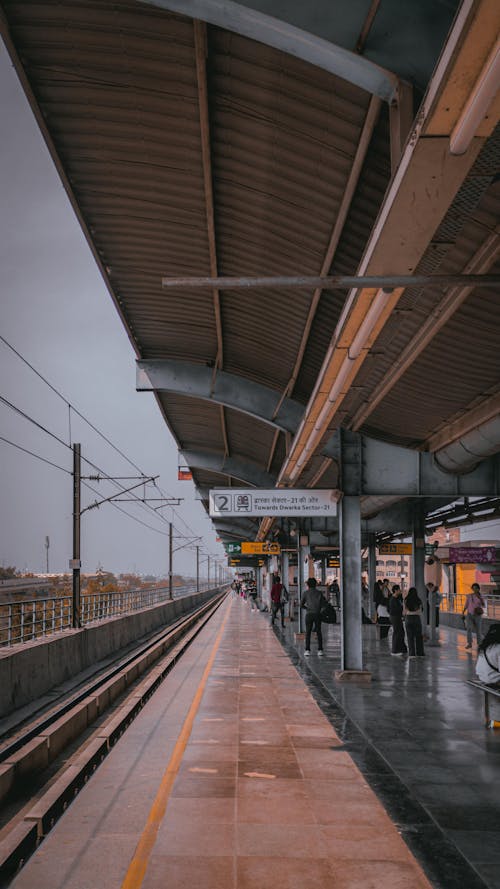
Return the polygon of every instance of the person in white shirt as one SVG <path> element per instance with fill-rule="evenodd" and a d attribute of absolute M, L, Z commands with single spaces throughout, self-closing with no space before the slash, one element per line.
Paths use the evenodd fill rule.
<path fill-rule="evenodd" d="M 478 657 L 476 665 L 476 674 L 480 680 L 487 685 L 500 687 L 500 623 L 490 625 L 487 633 L 479 646 Z"/>

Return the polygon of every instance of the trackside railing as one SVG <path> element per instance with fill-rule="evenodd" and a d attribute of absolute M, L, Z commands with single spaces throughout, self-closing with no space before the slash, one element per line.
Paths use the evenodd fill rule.
<path fill-rule="evenodd" d="M 72 625 L 72 595 L 61 596 L 0 603 L 0 646 L 11 646 L 70 629 Z M 81 593 L 81 621 L 83 625 L 124 614 L 145 609 L 169 601 L 169 591 L 168 587 L 133 590 L 89 593 Z M 178 598 L 196 592 L 196 584 L 173 587 L 173 597 Z M 208 583 L 201 583 L 199 587 L 200 592 L 209 588 Z"/>

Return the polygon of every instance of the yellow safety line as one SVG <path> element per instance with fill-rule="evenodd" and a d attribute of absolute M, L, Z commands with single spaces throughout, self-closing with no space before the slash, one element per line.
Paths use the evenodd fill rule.
<path fill-rule="evenodd" d="M 170 794 L 184 754 L 209 674 L 213 664 L 229 615 L 232 604 L 230 600 L 228 609 L 216 639 L 210 656 L 173 751 L 167 767 L 164 773 L 156 796 L 152 806 L 143 832 L 140 838 L 122 885 L 121 889 L 138 889 L 142 884 L 153 847 L 155 843 L 158 831 L 165 814 Z"/>

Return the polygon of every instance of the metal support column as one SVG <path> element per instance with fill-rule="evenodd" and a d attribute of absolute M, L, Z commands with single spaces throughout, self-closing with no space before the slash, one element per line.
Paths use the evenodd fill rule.
<path fill-rule="evenodd" d="M 412 542 L 413 554 L 413 584 L 416 588 L 425 608 L 425 594 L 426 596 L 424 571 L 425 565 L 425 515 L 418 503 L 414 505 L 413 516 Z M 422 622 L 424 626 L 428 620 L 424 610 L 423 618 Z"/>
<path fill-rule="evenodd" d="M 326 584 L 326 563 L 327 559 L 324 555 L 321 559 L 321 585 L 325 586 Z"/>
<path fill-rule="evenodd" d="M 200 586 L 200 573 L 199 568 L 200 570 L 199 553 L 199 546 L 196 546 L 196 592 L 199 592 Z"/>
<path fill-rule="evenodd" d="M 369 537 L 368 562 L 368 582 L 370 594 L 369 603 L 369 615 L 372 619 L 375 613 L 374 594 L 374 587 L 377 579 L 376 570 L 376 538 L 375 534 L 370 534 Z"/>
<path fill-rule="evenodd" d="M 303 593 L 303 557 L 302 548 L 300 542 L 300 531 L 297 527 L 297 595 L 298 617 L 298 624 L 297 631 L 302 634 L 303 630 L 303 618 L 301 606 L 301 601 Z"/>
<path fill-rule="evenodd" d="M 362 656 L 361 587 L 361 524 L 360 501 L 359 496 L 344 496 L 340 502 L 339 530 L 340 542 L 340 558 L 342 567 L 341 588 L 341 671 L 363 671 Z"/>
<path fill-rule="evenodd" d="M 283 584 L 290 593 L 289 586 L 289 557 L 288 552 L 283 552 L 281 556 L 281 580 Z M 292 598 L 290 595 L 288 604 L 285 609 L 288 613 L 288 617 L 293 620 L 293 605 Z"/>
<path fill-rule="evenodd" d="M 72 626 L 75 628 L 81 628 L 80 566 L 81 555 L 80 550 L 81 528 L 81 518 L 80 514 L 81 506 L 81 444 L 73 444 L 73 556 L 72 569 L 73 573 L 72 582 Z"/>
<path fill-rule="evenodd" d="M 208 556 L 207 559 L 207 588 L 210 589 L 210 556 Z"/>

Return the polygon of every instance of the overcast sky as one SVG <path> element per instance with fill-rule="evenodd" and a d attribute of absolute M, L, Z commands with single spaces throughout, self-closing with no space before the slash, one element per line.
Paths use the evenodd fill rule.
<path fill-rule="evenodd" d="M 80 230 L 6 52 L 0 40 L 0 105 L 2 112 L 0 154 L 0 335 L 28 360 L 71 403 L 147 474 L 160 476 L 159 483 L 165 492 L 185 498 L 178 510 L 208 552 L 224 556 L 191 482 L 177 482 L 177 448 L 157 408 L 153 394 L 135 392 L 135 357 L 123 327 Z M 38 572 L 45 570 L 45 537 L 50 537 L 49 570 L 66 571 L 72 554 L 72 478 L 63 469 L 72 471 L 72 452 L 0 402 L 0 436 L 55 462 L 61 469 L 52 468 L 0 440 L 0 564 Z M 116 572 L 165 573 L 168 569 L 168 526 L 146 508 L 125 502 L 121 507 L 156 530 L 149 530 L 108 504 L 82 515 L 82 571 L 94 571 L 99 565 Z M 0 340 L 0 394 L 67 443 L 70 439 L 68 407 Z M 132 476 L 136 471 L 73 414 L 71 420 L 71 440 L 82 443 L 82 454 L 111 476 Z M 185 549 L 174 555 L 174 571 L 195 572 L 195 553 Z M 110 485 L 92 483 L 105 497 L 111 494 Z M 173 518 L 178 533 L 189 533 L 177 516 Z M 85 491 L 85 505 L 98 497 Z M 172 519 L 170 507 L 162 510 L 167 520 Z M 175 547 L 187 542 L 176 538 Z M 91 473 L 84 463 L 83 474 Z"/>

